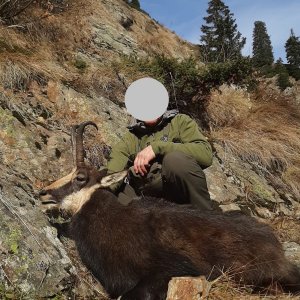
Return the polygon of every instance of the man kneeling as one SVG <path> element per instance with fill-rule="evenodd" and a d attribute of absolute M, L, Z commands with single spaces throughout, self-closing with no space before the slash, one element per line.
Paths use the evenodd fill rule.
<path fill-rule="evenodd" d="M 200 131 L 195 121 L 185 114 L 179 114 L 176 110 L 167 111 L 160 117 L 152 121 L 146 121 L 136 120 L 135 124 L 129 127 L 129 131 L 125 134 L 119 143 L 113 147 L 107 166 L 109 173 L 120 171 L 129 167 L 127 185 L 113 187 L 114 192 L 119 192 L 119 201 L 126 204 L 135 196 L 146 195 L 158 197 L 163 197 L 171 201 L 181 204 L 191 204 L 195 207 L 205 210 L 211 210 L 211 202 L 207 187 L 206 179 L 203 170 L 212 164 L 212 150 L 210 145 L 204 136 Z"/>

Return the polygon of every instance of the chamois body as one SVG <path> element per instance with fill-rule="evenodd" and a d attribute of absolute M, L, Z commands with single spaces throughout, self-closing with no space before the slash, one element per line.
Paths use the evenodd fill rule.
<path fill-rule="evenodd" d="M 265 286 L 274 282 L 278 282 L 289 289 L 300 289 L 300 274 L 296 268 L 285 259 L 281 245 L 269 227 L 256 221 L 252 218 L 239 214 L 228 215 L 210 212 L 202 212 L 166 202 L 162 200 L 147 198 L 135 200 L 128 206 L 123 206 L 117 202 L 116 197 L 108 191 L 99 188 L 91 197 L 74 217 L 72 222 L 73 236 L 76 242 L 82 260 L 92 271 L 113 298 L 124 294 L 124 299 L 165 299 L 168 281 L 174 276 L 195 276 L 204 275 L 212 279 L 220 275 L 222 271 L 229 271 L 236 279 L 255 286 Z"/>
<path fill-rule="evenodd" d="M 204 212 L 150 197 L 135 199 L 127 206 L 120 204 L 115 195 L 106 189 L 110 184 L 123 179 L 127 172 L 123 171 L 106 176 L 104 172 L 84 164 L 83 133 L 85 126 L 90 125 L 97 126 L 90 121 L 73 127 L 72 134 L 75 167 L 71 173 L 43 189 L 40 193 L 43 209 L 48 212 L 63 212 L 71 215 L 71 231 L 82 260 L 100 281 L 111 297 L 122 296 L 121 300 L 165 300 L 169 280 L 173 277 L 206 275 L 210 280 L 228 271 L 236 280 L 259 287 L 267 286 L 275 282 L 288 291 L 300 292 L 300 271 L 285 258 L 281 245 L 269 226 L 258 222 L 253 218 L 239 214 L 228 214 L 213 212 Z"/>

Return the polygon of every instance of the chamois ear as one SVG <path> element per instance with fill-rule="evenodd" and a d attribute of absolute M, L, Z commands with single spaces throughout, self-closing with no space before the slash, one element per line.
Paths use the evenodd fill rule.
<path fill-rule="evenodd" d="M 127 175 L 128 171 L 126 170 L 119 172 L 108 175 L 103 178 L 102 179 L 100 185 L 101 183 L 101 187 L 108 187 L 113 184 L 117 183 L 124 179 Z"/>

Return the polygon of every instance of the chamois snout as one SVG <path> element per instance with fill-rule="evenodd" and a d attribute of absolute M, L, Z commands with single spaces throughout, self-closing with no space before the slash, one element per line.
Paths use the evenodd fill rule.
<path fill-rule="evenodd" d="M 82 166 L 75 169 L 68 175 L 56 181 L 50 185 L 46 187 L 39 192 L 39 196 L 41 201 L 43 211 L 48 213 L 53 212 L 57 210 L 63 210 L 69 213 L 72 212 L 76 212 L 90 195 L 91 191 L 99 187 L 99 182 L 101 179 L 101 173 L 99 173 L 91 167 Z"/>

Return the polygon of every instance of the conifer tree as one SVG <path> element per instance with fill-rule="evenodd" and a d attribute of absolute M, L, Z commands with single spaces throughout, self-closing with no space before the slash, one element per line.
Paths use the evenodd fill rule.
<path fill-rule="evenodd" d="M 136 9 L 139 10 L 140 10 L 140 4 L 139 0 L 131 0 L 130 5 L 131 6 Z"/>
<path fill-rule="evenodd" d="M 281 58 L 280 58 L 276 61 L 275 65 L 274 70 L 277 75 L 278 75 L 277 80 L 277 84 L 282 91 L 286 89 L 287 87 L 291 87 L 292 85 L 290 81 L 289 80 L 289 74 Z"/>
<path fill-rule="evenodd" d="M 286 53 L 287 60 L 289 64 L 295 67 L 300 68 L 300 42 L 299 37 L 296 37 L 294 33 L 293 29 L 291 29 L 291 34 L 287 41 L 285 45 Z"/>
<path fill-rule="evenodd" d="M 258 67 L 269 66 L 273 64 L 274 60 L 274 59 L 271 42 L 270 37 L 267 32 L 266 24 L 264 22 L 260 21 L 256 21 L 254 24 L 253 39 L 253 57 L 252 59 L 254 66 Z"/>
<path fill-rule="evenodd" d="M 207 11 L 208 15 L 204 19 L 206 24 L 201 26 L 202 35 L 201 38 L 201 46 L 204 56 L 204 60 L 211 62 L 223 62 L 241 57 L 241 50 L 244 46 L 246 42 L 246 38 L 242 37 L 240 32 L 237 29 L 237 25 L 233 16 L 228 7 L 220 0 L 210 0 L 208 4 L 209 4 Z"/>

